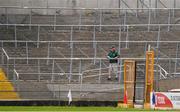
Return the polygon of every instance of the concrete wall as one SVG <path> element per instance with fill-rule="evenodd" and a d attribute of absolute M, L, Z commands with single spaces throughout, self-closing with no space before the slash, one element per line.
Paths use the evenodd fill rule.
<path fill-rule="evenodd" d="M 3 6 L 17 6 L 38 7 L 80 7 L 91 8 L 95 8 L 99 7 L 100 8 L 118 8 L 119 6 L 119 1 L 120 1 L 121 7 L 127 7 L 126 4 L 130 7 L 133 8 L 137 7 L 137 1 L 140 8 L 142 4 L 139 0 L 0 0 L 0 5 Z M 151 0 L 151 7 L 156 7 L 156 1 L 158 1 L 157 4 L 158 7 L 165 7 L 160 3 L 162 3 L 167 7 L 174 7 L 174 1 L 176 1 L 175 5 L 176 5 L 177 8 L 180 7 L 180 1 L 178 0 Z M 149 0 L 144 0 L 144 4 L 149 5 Z M 127 3 L 123 3 L 123 1 L 125 2 Z"/>
<path fill-rule="evenodd" d="M 151 3 L 149 2 L 150 0 L 144 0 L 144 4 L 145 4 L 143 7 L 143 3 L 138 0 L 0 0 L 0 6 L 9 6 L 28 7 L 62 7 L 77 8 L 81 7 L 86 8 L 119 8 L 119 6 L 122 8 L 129 8 L 127 7 L 134 8 L 146 8 L 150 6 L 153 8 L 157 7 L 160 8 L 168 7 L 169 8 L 173 8 L 175 4 L 176 8 L 180 8 L 180 0 L 151 0 Z M 8 13 L 11 14 L 11 13 L 16 14 L 22 14 L 27 13 L 31 10 L 24 9 L 20 9 L 16 10 L 12 9 L 8 9 Z M 44 9 L 45 10 L 40 9 L 42 10 L 32 10 L 35 12 L 42 14 L 48 14 L 48 13 L 52 14 L 56 11 L 52 10 L 48 10 Z M 5 13 L 5 9 L 0 9 L 0 13 Z M 72 13 L 75 11 L 67 11 L 63 13 Z M 174 1 L 176 1 L 175 3 L 174 5 Z M 159 2 L 156 2 L 157 1 Z"/>
<path fill-rule="evenodd" d="M 156 88 L 158 88 L 160 89 L 156 91 L 158 91 L 165 92 L 172 89 L 179 89 L 180 87 L 180 80 L 179 82 L 180 78 L 172 78 L 174 79 L 169 79 L 161 80 L 157 82 L 156 83 Z"/>

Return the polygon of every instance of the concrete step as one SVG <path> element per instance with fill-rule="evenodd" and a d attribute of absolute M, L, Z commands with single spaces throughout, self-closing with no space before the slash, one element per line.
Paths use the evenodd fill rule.
<path fill-rule="evenodd" d="M 18 86 L 19 93 L 21 98 L 24 99 L 53 99 L 53 95 L 52 94 L 47 87 L 46 83 L 36 82 L 25 81 L 21 81 L 17 83 L 19 84 L 15 86 Z"/>

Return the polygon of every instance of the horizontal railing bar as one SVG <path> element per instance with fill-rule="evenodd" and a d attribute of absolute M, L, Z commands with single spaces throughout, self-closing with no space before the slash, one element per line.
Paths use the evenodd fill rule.
<path fill-rule="evenodd" d="M 14 9 L 57 9 L 72 10 L 138 10 L 136 9 L 143 10 L 173 10 L 171 9 L 176 10 L 180 9 L 180 8 L 176 7 L 177 8 L 87 8 L 79 7 L 75 8 L 63 7 L 35 7 L 23 6 L 25 7 L 19 6 L 0 6 L 0 8 L 4 8 L 9 9 L 7 8 Z"/>
<path fill-rule="evenodd" d="M 30 41 L 20 40 L 15 40 L 17 41 L 13 40 L 0 40 L 1 42 L 0 43 L 14 43 L 12 42 L 17 43 L 71 43 L 69 42 L 78 43 L 120 43 L 118 42 L 125 43 L 158 43 L 156 42 L 163 43 L 180 43 L 180 41 L 130 41 L 132 40 L 128 41 L 118 41 L 120 40 L 114 41 L 107 41 L 109 40 L 105 41 L 97 41 L 99 40 L 93 41 L 94 40 L 90 41 L 82 41 L 84 40 L 80 41 L 78 40 L 77 42 L 76 40 L 70 41 L 34 41 L 28 40 Z"/>
<path fill-rule="evenodd" d="M 59 76 L 60 75 L 61 76 L 69 74 L 76 75 L 83 75 L 80 73 L 20 73 L 22 72 L 18 73 L 18 74 L 29 75 L 29 74 L 34 75 L 39 75 L 43 76 L 44 74 L 44 76 L 49 74 L 53 75 L 51 74 Z"/>
<path fill-rule="evenodd" d="M 10 61 L 11 59 L 20 60 L 28 60 L 26 59 L 31 60 L 109 60 L 106 58 L 97 58 L 99 57 L 95 58 L 54 58 L 56 57 L 52 58 L 54 57 L 49 58 L 45 57 L 27 57 L 29 58 L 25 57 L 9 57 Z M 118 58 L 121 60 L 127 60 L 125 59 L 132 60 L 146 60 L 146 58 L 132 58 L 128 57 L 130 58 Z M 156 60 L 171 60 L 169 59 L 177 60 L 175 59 L 180 60 L 180 58 L 153 58 Z"/>
<path fill-rule="evenodd" d="M 80 25 L 76 24 L 78 25 L 74 24 L 70 24 L 62 25 L 48 24 L 0 24 L 0 26 L 35 26 L 39 27 L 37 26 L 42 27 L 54 27 L 52 26 L 61 27 L 100 27 L 98 26 L 104 27 L 102 26 L 107 27 L 122 27 L 120 26 L 128 27 L 132 27 L 135 26 L 133 27 L 137 26 L 135 27 L 139 26 L 141 27 L 142 26 L 180 26 L 180 24 L 122 24 L 108 25 L 102 25 L 104 24 L 100 25 Z"/>

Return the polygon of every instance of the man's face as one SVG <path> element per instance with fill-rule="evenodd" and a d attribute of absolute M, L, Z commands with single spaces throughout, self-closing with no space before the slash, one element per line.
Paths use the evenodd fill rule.
<path fill-rule="evenodd" d="M 117 49 L 113 48 L 111 50 L 112 52 L 116 52 L 114 51 Z"/>

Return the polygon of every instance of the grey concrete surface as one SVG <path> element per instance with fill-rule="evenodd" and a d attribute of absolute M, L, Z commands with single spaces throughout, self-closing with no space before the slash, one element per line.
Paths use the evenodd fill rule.
<path fill-rule="evenodd" d="M 156 8 L 174 8 L 172 7 L 179 8 L 180 6 L 180 1 L 176 0 L 175 1 L 174 3 L 174 0 L 151 0 L 151 2 L 148 1 L 150 0 L 141 0 L 143 2 L 140 2 L 140 0 L 2 0 L 0 2 L 0 6 L 9 6 L 28 7 L 47 7 L 45 8 L 52 7 L 62 7 L 77 8 L 81 7 L 86 8 L 123 8 L 145 8 L 149 7 Z M 26 9 L 26 12 L 23 8 L 23 10 L 19 10 L 13 11 L 15 10 L 9 10 L 9 12 L 16 14 L 23 14 L 28 12 Z M 45 14 L 49 13 L 53 13 L 53 11 L 47 11 L 46 9 L 44 10 L 34 10 L 36 13 Z M 66 11 L 66 15 L 68 13 L 73 14 L 71 13 L 76 13 L 76 11 Z"/>

